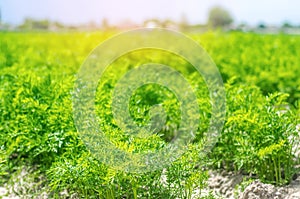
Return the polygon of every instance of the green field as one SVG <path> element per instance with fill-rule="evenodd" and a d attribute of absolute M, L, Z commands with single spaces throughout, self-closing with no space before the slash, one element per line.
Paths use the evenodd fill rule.
<path fill-rule="evenodd" d="M 144 126 L 149 122 L 151 105 L 161 104 L 167 113 L 166 121 L 161 130 L 146 139 L 134 137 L 123 132 L 117 125 L 111 110 L 111 95 L 118 79 L 127 71 L 143 63 L 154 62 L 170 65 L 183 74 L 195 91 L 200 110 L 200 123 L 194 139 L 185 154 L 165 169 L 142 174 L 125 172 L 111 168 L 97 160 L 82 141 L 75 127 L 72 110 L 72 92 L 77 73 L 84 60 L 98 44 L 114 34 L 109 32 L 77 33 L 35 33 L 1 32 L 0 38 L 0 184 L 12 183 L 13 176 L 24 168 L 31 168 L 33 180 L 41 183 L 30 191 L 34 192 L 42 186 L 53 197 L 60 197 L 60 193 L 65 190 L 81 198 L 190 198 L 193 190 L 206 188 L 207 170 L 216 169 L 234 171 L 257 177 L 264 182 L 277 185 L 288 184 L 297 172 L 296 166 L 300 162 L 295 158 L 293 148 L 296 144 L 298 133 L 297 128 L 300 118 L 300 36 L 286 35 L 266 35 L 234 32 L 228 33 L 214 32 L 188 35 L 204 47 L 220 70 L 226 88 L 226 118 L 222 133 L 213 149 L 204 157 L 199 155 L 199 151 L 203 150 L 203 135 L 207 131 L 211 114 L 211 106 L 208 96 L 208 92 L 203 80 L 191 67 L 190 63 L 173 55 L 148 49 L 131 53 L 121 57 L 111 64 L 98 87 L 95 102 L 97 114 L 100 119 L 99 125 L 107 136 L 119 149 L 132 153 L 140 153 L 163 148 L 172 138 L 180 120 L 180 112 L 179 103 L 175 96 L 166 88 L 152 84 L 137 90 L 131 98 L 129 110 L 138 126 Z"/>

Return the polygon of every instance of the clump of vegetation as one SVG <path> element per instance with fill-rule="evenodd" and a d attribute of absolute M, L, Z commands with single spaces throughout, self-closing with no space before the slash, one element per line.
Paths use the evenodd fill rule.
<path fill-rule="evenodd" d="M 289 138 L 297 136 L 296 128 L 297 120 L 295 116 L 295 112 L 287 108 L 288 104 L 286 100 L 289 95 L 277 93 L 271 94 L 264 97 L 258 87 L 252 86 L 246 86 L 244 85 L 236 86 L 231 82 L 227 86 L 227 119 L 225 124 L 223 133 L 212 154 L 212 158 L 215 159 L 215 164 L 221 167 L 229 170 L 242 171 L 253 175 L 257 175 L 262 181 L 278 184 L 284 184 L 290 182 L 295 172 L 296 161 L 292 152 L 293 143 Z"/>

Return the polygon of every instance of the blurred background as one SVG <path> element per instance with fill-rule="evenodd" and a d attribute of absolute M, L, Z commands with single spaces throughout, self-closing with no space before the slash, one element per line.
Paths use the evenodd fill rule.
<path fill-rule="evenodd" d="M 184 31 L 205 31 L 209 29 L 221 28 L 225 30 L 230 30 L 251 31 L 276 33 L 282 31 L 289 33 L 296 34 L 300 33 L 300 1 L 296 0 L 254 0 L 250 1 L 230 0 L 150 0 L 128 0 L 124 1 L 118 0 L 62 0 L 28 0 L 24 1 L 20 0 L 0 0 L 0 29 L 21 31 L 28 30 L 66 31 L 71 30 L 99 30 L 116 29 L 123 30 L 141 27 L 160 27 Z"/>

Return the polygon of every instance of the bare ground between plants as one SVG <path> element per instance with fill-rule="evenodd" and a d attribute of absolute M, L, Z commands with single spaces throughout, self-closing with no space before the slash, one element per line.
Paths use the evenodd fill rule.
<path fill-rule="evenodd" d="M 280 187 L 276 187 L 272 185 L 262 183 L 258 180 L 254 180 L 247 186 L 243 185 L 243 180 L 250 178 L 241 174 L 236 174 L 231 172 L 219 171 L 210 171 L 210 177 L 208 181 L 208 188 L 201 191 L 201 195 L 205 196 L 210 192 L 217 198 L 236 199 L 267 199 L 271 198 L 276 199 L 300 199 L 300 172 L 297 178 L 288 185 Z M 11 186 L 7 184 L 0 188 L 0 198 L 6 199 L 31 198 L 51 198 L 51 194 L 49 193 L 48 188 L 44 183 L 38 182 L 33 182 L 33 179 L 30 173 L 24 168 L 21 172 L 12 179 L 13 184 Z M 60 193 L 61 198 L 78 198 L 75 194 L 71 195 L 66 191 Z M 199 190 L 195 190 L 195 195 L 199 195 Z M 43 177 L 39 180 L 43 181 Z M 241 191 L 243 187 L 245 191 Z"/>
<path fill-rule="evenodd" d="M 224 171 L 220 172 L 214 171 L 210 171 L 210 177 L 208 181 L 208 188 L 201 192 L 207 193 L 212 192 L 216 198 L 236 199 L 271 199 L 269 198 L 276 199 L 300 199 L 300 171 L 298 177 L 294 180 L 288 185 L 283 186 L 279 187 L 276 187 L 272 185 L 263 183 L 258 180 L 252 180 L 252 182 L 249 181 L 250 177 L 240 174 L 236 174 L 232 172 L 228 172 Z M 248 182 L 247 185 L 242 182 Z M 244 191 L 241 190 L 244 189 Z"/>

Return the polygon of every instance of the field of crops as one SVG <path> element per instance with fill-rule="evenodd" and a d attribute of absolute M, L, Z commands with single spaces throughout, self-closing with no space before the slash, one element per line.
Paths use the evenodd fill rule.
<path fill-rule="evenodd" d="M 23 33 L 1 32 L 0 37 L 0 185 L 14 184 L 14 176 L 19 175 L 26 168 L 30 170 L 28 177 L 34 182 L 34 186 L 28 186 L 26 193 L 41 194 L 38 190 L 46 191 L 49 197 L 60 198 L 63 192 L 67 192 L 67 197 L 92 198 L 183 198 L 202 197 L 200 192 L 196 197 L 193 190 L 202 190 L 207 187 L 208 170 L 223 170 L 239 172 L 264 182 L 276 185 L 288 184 L 299 171 L 299 160 L 294 153 L 299 150 L 300 98 L 300 37 L 291 35 L 264 35 L 234 32 L 228 33 L 214 32 L 188 35 L 203 46 L 219 68 L 226 90 L 226 114 L 224 126 L 216 144 L 205 156 L 199 155 L 204 145 L 203 137 L 208 128 L 211 111 L 211 104 L 205 83 L 186 60 L 164 52 L 146 49 L 130 53 L 119 58 L 108 67 L 97 88 L 95 103 L 99 124 L 105 135 L 118 149 L 135 154 L 165 148 L 175 135 L 181 118 L 180 104 L 173 93 L 164 87 L 153 84 L 148 84 L 136 90 L 130 100 L 129 108 L 130 114 L 138 127 L 147 126 L 152 113 L 150 109 L 154 105 L 160 104 L 165 109 L 166 121 L 158 132 L 151 134 L 146 139 L 125 133 L 118 125 L 111 110 L 111 96 L 118 81 L 128 70 L 150 62 L 160 63 L 170 65 L 183 74 L 195 92 L 200 111 L 199 117 L 200 123 L 194 139 L 188 146 L 187 151 L 166 168 L 144 173 L 131 173 L 112 168 L 98 160 L 81 139 L 74 123 L 72 108 L 72 94 L 76 75 L 85 59 L 98 44 L 114 34 L 108 32 L 78 33 Z M 19 189 L 15 189 L 16 194 L 25 194 Z M 211 194 L 205 198 L 215 198 Z"/>

